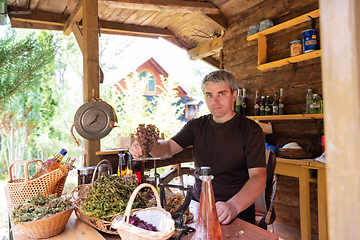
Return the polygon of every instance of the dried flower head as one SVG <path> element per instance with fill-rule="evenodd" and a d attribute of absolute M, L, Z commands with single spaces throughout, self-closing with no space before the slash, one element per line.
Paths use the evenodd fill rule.
<path fill-rule="evenodd" d="M 141 147 L 142 147 L 143 153 L 142 157 L 150 157 L 149 153 L 153 147 L 157 145 L 159 139 L 160 133 L 159 129 L 154 125 L 153 124 L 149 124 L 145 126 L 145 124 L 139 124 L 138 128 L 137 126 L 137 131 L 135 135 L 136 140 L 138 141 Z"/>

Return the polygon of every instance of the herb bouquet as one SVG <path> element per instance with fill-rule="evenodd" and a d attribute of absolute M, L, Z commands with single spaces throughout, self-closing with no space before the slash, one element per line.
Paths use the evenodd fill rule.
<path fill-rule="evenodd" d="M 139 124 L 138 128 L 137 126 L 137 131 L 135 135 L 136 140 L 138 141 L 143 151 L 143 153 L 142 157 L 150 157 L 150 152 L 153 147 L 156 146 L 160 137 L 160 132 L 158 128 L 154 125 L 153 124 L 149 124 L 145 126 L 145 124 Z"/>

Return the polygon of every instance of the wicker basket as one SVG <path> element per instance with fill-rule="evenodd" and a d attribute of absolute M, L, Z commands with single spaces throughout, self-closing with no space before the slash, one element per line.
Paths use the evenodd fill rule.
<path fill-rule="evenodd" d="M 161 207 L 160 199 L 159 195 L 154 186 L 150 184 L 145 183 L 140 185 L 135 189 L 130 198 L 127 205 L 124 216 L 114 218 L 112 222 L 112 227 L 116 228 L 122 240 L 162 240 L 169 239 L 173 234 L 175 230 L 175 223 L 171 216 L 172 215 Z M 157 203 L 157 207 L 149 207 L 151 208 L 133 210 L 133 213 L 138 215 L 140 219 L 142 219 L 141 214 L 148 213 L 151 215 L 156 216 L 164 225 L 156 227 L 161 231 L 157 232 L 147 230 L 137 227 L 129 223 L 130 212 L 132 207 L 133 202 L 136 196 L 140 189 L 145 187 L 150 187 L 154 193 Z M 143 219 L 144 220 L 150 223 L 154 223 L 149 220 Z"/>
<path fill-rule="evenodd" d="M 64 166 L 51 172 L 43 175 L 35 179 L 31 180 L 29 178 L 28 169 L 28 165 L 34 162 L 38 162 L 42 163 L 42 160 L 26 160 L 24 161 L 17 161 L 11 164 L 9 168 L 9 177 L 10 179 L 7 183 L 7 188 L 9 196 L 9 207 L 13 208 L 23 203 L 28 199 L 36 195 L 40 192 L 44 195 L 47 196 L 54 193 L 54 188 L 60 179 L 67 176 L 67 170 Z M 18 163 L 25 163 L 24 169 L 25 175 L 25 179 L 13 179 L 12 172 L 12 167 Z M 59 191 L 60 189 L 56 190 Z"/>
<path fill-rule="evenodd" d="M 108 160 L 104 159 L 98 163 L 94 171 L 92 180 L 91 184 L 86 184 L 80 185 L 74 188 L 71 193 L 71 197 L 72 197 L 74 201 L 73 201 L 75 208 L 75 213 L 77 217 L 78 218 L 82 221 L 95 228 L 103 232 L 110 234 L 116 235 L 118 234 L 116 230 L 116 229 L 111 228 L 111 221 L 100 220 L 94 217 L 89 217 L 85 215 L 80 207 L 85 199 L 87 194 L 90 190 L 96 178 L 94 177 L 96 176 L 98 167 L 103 163 L 108 163 L 110 170 L 111 175 L 113 171 L 111 165 L 111 164 Z M 121 214 L 116 214 L 118 215 L 108 216 L 108 217 L 112 218 L 116 217 Z"/>
<path fill-rule="evenodd" d="M 19 223 L 19 225 L 26 235 L 27 237 L 32 238 L 48 238 L 59 234 L 64 231 L 66 225 L 74 209 L 75 208 L 70 208 L 70 209 L 60 212 L 49 217 L 31 222 L 29 222 Z"/>

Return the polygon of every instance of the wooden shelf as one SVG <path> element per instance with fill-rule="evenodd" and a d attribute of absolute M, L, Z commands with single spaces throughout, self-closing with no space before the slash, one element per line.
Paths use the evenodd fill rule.
<path fill-rule="evenodd" d="M 260 121 L 282 120 L 314 120 L 323 119 L 323 114 L 294 114 L 290 115 L 277 115 L 259 116 L 246 116 L 249 118 L 255 121 L 255 120 Z"/>
<path fill-rule="evenodd" d="M 308 21 L 312 19 L 310 18 L 316 18 L 320 16 L 320 12 L 319 9 L 318 9 L 311 12 L 305 14 L 298 17 L 272 27 L 255 34 L 252 35 L 248 37 L 247 38 L 248 41 L 254 40 L 260 37 L 259 36 L 259 35 L 263 35 L 265 36 L 282 30 L 288 28 L 302 23 Z"/>
<path fill-rule="evenodd" d="M 264 70 L 283 66 L 287 64 L 290 64 L 319 57 L 321 56 L 321 50 L 315 51 L 297 56 L 287 58 L 272 62 L 266 63 L 266 55 L 267 49 L 266 36 L 279 31 L 299 24 L 304 22 L 309 21 L 313 18 L 319 17 L 320 13 L 319 9 L 308 13 L 295 18 L 283 23 L 279 24 L 255 34 L 252 35 L 246 38 L 249 41 L 258 39 L 258 70 Z"/>
<path fill-rule="evenodd" d="M 257 68 L 260 70 L 264 70 L 283 66 L 289 64 L 298 62 L 311 59 L 316 58 L 321 56 L 321 50 L 317 50 L 317 51 L 310 52 L 305 54 L 303 54 L 296 56 L 283 59 L 276 61 L 271 62 L 259 65 L 258 66 Z"/>

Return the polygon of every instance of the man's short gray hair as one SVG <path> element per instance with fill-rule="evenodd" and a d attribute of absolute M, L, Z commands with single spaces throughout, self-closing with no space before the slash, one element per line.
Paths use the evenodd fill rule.
<path fill-rule="evenodd" d="M 210 82 L 214 83 L 223 84 L 228 84 L 229 87 L 231 91 L 231 94 L 233 91 L 237 91 L 236 83 L 236 79 L 234 75 L 231 72 L 224 69 L 219 70 L 215 71 L 214 71 L 206 75 L 202 81 L 201 85 L 201 89 L 204 94 L 205 94 L 205 87 L 206 83 Z"/>

